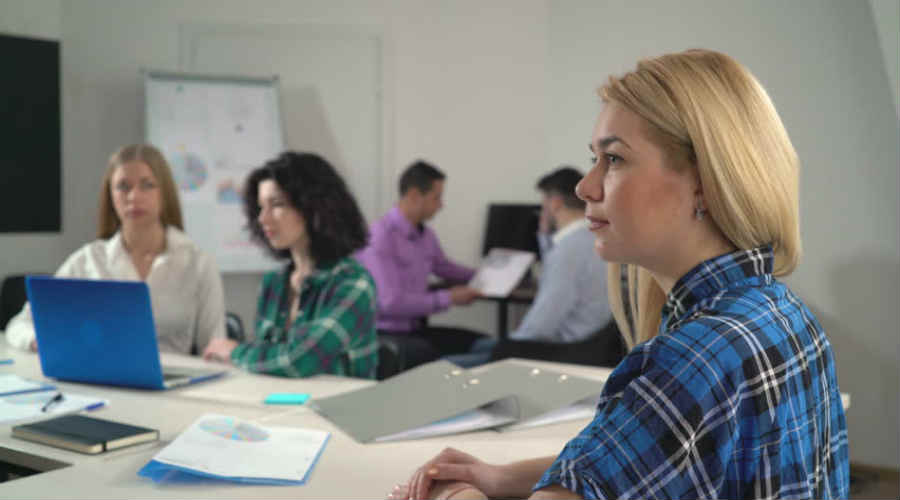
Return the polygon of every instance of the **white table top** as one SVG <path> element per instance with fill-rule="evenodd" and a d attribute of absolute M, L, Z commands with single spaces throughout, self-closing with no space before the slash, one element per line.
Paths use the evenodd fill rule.
<path fill-rule="evenodd" d="M 0 424 L 0 446 L 73 464 L 68 467 L 15 480 L 0 484 L 0 497 L 9 498 L 258 498 L 383 498 L 396 483 L 406 480 L 415 468 L 447 446 L 457 447 L 490 462 L 503 463 L 521 459 L 557 454 L 568 440 L 588 424 L 586 419 L 509 432 L 486 431 L 402 442 L 359 444 L 322 417 L 305 407 L 266 406 L 261 402 L 264 395 L 273 392 L 306 392 L 317 398 L 359 388 L 376 382 L 332 376 L 319 376 L 306 379 L 290 379 L 257 375 L 232 369 L 227 376 L 221 379 L 167 391 L 148 391 L 52 381 L 59 389 L 109 399 L 110 405 L 90 414 L 100 417 L 160 429 L 161 441 L 90 456 L 12 438 L 9 424 Z M 257 486 L 210 480 L 196 483 L 155 483 L 137 475 L 137 471 L 188 426 L 204 413 L 220 413 L 254 421 L 269 426 L 301 427 L 331 431 L 332 436 L 305 486 Z M 43 380 L 37 355 L 1 346 L 0 358 L 14 358 L 13 365 L 0 365 L 0 373 L 14 373 L 37 380 Z M 604 380 L 611 371 L 607 369 L 521 360 L 529 365 Z M 196 358 L 167 354 L 162 357 L 166 365 L 203 366 L 208 364 Z"/>
<path fill-rule="evenodd" d="M 414 469 L 449 445 L 458 448 L 489 462 L 504 463 L 527 458 L 558 454 L 567 441 L 587 424 L 588 418 L 511 432 L 486 431 L 400 442 L 360 444 L 307 407 L 266 406 L 262 402 L 264 395 L 273 392 L 307 392 L 315 399 L 363 387 L 376 382 L 325 375 L 303 379 L 291 379 L 251 374 L 233 368 L 221 379 L 166 391 L 150 391 L 52 381 L 61 390 L 109 399 L 110 405 L 90 414 L 103 418 L 159 429 L 161 434 L 160 441 L 91 456 L 11 438 L 9 424 L 0 424 L 0 446 L 72 464 L 68 467 L 15 480 L 0 484 L 1 498 L 383 498 L 394 485 L 407 479 Z M 194 483 L 155 483 L 136 474 L 140 468 L 199 417 L 206 413 L 219 413 L 253 421 L 268 426 L 303 427 L 331 432 L 332 436 L 305 486 L 258 486 L 211 480 Z M 44 380 L 37 355 L 15 350 L 0 343 L 0 359 L 13 358 L 13 365 L 0 365 L 0 373 L 14 373 L 37 380 Z M 610 373 L 609 369 L 525 360 L 519 360 L 523 364 L 604 381 Z M 164 354 L 161 361 L 168 365 L 194 367 L 211 365 L 199 359 L 180 355 Z M 849 395 L 843 393 L 844 406 L 849 407 Z"/>

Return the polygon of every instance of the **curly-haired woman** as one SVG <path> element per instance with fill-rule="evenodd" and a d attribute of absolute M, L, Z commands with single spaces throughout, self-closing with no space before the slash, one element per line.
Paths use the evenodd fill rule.
<path fill-rule="evenodd" d="M 264 275 L 258 301 L 255 341 L 238 343 L 228 339 L 216 339 L 204 352 L 204 358 L 225 361 L 253 372 L 292 377 L 304 377 L 322 373 L 374 378 L 377 366 L 377 341 L 375 331 L 375 287 L 371 276 L 352 256 L 353 252 L 364 246 L 367 238 L 365 223 L 356 202 L 339 175 L 327 161 L 315 154 L 287 152 L 251 173 L 244 188 L 245 211 L 252 236 L 277 259 L 289 259 L 284 269 Z"/>

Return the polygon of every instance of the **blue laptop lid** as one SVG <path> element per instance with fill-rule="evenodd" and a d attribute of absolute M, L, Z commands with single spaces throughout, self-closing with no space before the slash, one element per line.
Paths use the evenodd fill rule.
<path fill-rule="evenodd" d="M 30 275 L 26 280 L 26 288 L 32 312 L 42 370 L 45 376 L 80 382 L 157 389 L 164 388 L 148 286 L 143 282 L 69 279 Z"/>

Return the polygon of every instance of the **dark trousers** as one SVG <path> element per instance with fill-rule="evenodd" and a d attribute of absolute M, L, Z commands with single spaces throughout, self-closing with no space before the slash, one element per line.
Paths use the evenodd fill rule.
<path fill-rule="evenodd" d="M 412 368 L 448 355 L 468 352 L 471 346 L 476 340 L 487 336 L 470 330 L 452 327 L 424 326 L 416 330 L 408 332 L 401 332 L 378 330 L 379 337 L 389 340 L 397 346 L 400 358 L 399 363 L 401 370 Z"/>
<path fill-rule="evenodd" d="M 529 341 L 502 340 L 493 349 L 490 359 L 492 361 L 513 357 L 608 367 L 615 367 L 622 359 L 626 353 L 626 347 L 615 321 L 611 321 L 605 326 L 588 339 L 574 343 L 552 343 Z"/>

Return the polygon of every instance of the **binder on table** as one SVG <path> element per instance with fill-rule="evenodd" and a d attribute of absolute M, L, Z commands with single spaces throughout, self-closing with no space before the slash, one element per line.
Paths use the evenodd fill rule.
<path fill-rule="evenodd" d="M 550 422 L 572 417 L 563 413 L 542 423 L 536 419 L 580 402 L 590 401 L 602 392 L 602 382 L 508 361 L 502 361 L 468 371 L 446 361 L 440 360 L 414 368 L 369 387 L 314 401 L 311 406 L 360 443 L 419 438 L 513 425 L 517 427 Z"/>

